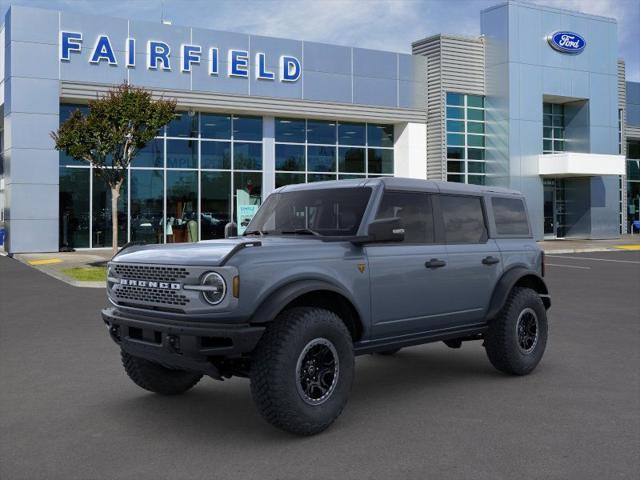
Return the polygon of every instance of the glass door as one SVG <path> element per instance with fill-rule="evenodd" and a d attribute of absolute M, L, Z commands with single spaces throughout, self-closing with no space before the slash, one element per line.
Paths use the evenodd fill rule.
<path fill-rule="evenodd" d="M 544 200 L 544 238 L 555 238 L 555 227 L 556 225 L 554 212 L 555 210 L 555 179 L 543 179 L 544 192 L 543 196 Z"/>

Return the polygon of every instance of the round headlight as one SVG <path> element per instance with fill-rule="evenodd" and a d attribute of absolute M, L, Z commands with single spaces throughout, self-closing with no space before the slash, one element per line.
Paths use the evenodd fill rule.
<path fill-rule="evenodd" d="M 217 305 L 224 299 L 226 292 L 226 285 L 222 276 L 215 272 L 211 272 L 202 277 L 201 285 L 207 289 L 203 289 L 202 294 L 207 302 L 213 305 Z"/>

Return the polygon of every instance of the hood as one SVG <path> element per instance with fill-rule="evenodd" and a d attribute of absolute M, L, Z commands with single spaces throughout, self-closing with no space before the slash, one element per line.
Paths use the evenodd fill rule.
<path fill-rule="evenodd" d="M 218 266 L 236 248 L 241 249 L 243 244 L 254 244 L 258 242 L 265 246 L 285 246 L 318 244 L 321 240 L 312 238 L 286 237 L 239 237 L 226 239 L 202 241 L 194 243 L 150 245 L 132 246 L 127 248 L 113 258 L 113 262 L 149 264 L 208 266 Z"/>

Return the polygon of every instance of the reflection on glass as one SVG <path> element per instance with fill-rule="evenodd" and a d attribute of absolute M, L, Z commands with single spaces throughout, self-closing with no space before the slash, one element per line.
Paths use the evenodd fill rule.
<path fill-rule="evenodd" d="M 347 148 L 341 147 L 339 150 L 339 168 L 340 172 L 365 173 L 365 148 Z"/>
<path fill-rule="evenodd" d="M 167 140 L 167 168 L 197 168 L 198 162 L 198 140 Z"/>
<path fill-rule="evenodd" d="M 131 166 L 136 167 L 144 167 L 161 168 L 163 167 L 164 145 L 164 140 L 156 138 L 148 142 L 145 147 L 139 150 L 132 161 Z"/>
<path fill-rule="evenodd" d="M 460 147 L 448 147 L 447 150 L 447 158 L 452 159 L 464 159 L 464 148 Z"/>
<path fill-rule="evenodd" d="M 89 110 L 88 105 L 76 104 L 60 104 L 59 124 L 61 125 L 70 117 L 72 113 L 78 110 L 84 115 L 87 115 Z M 59 166 L 70 165 L 89 166 L 88 162 L 81 160 L 77 160 L 69 156 L 65 155 L 65 153 L 61 151 L 59 154 Z"/>
<path fill-rule="evenodd" d="M 311 120 L 307 120 L 307 142 L 317 144 L 336 144 L 337 133 L 336 132 L 336 123 L 331 121 Z"/>
<path fill-rule="evenodd" d="M 464 131 L 464 121 L 447 120 L 447 131 L 450 132 L 459 132 L 463 133 Z"/>
<path fill-rule="evenodd" d="M 344 145 L 359 145 L 364 146 L 366 143 L 366 139 L 365 124 L 363 123 L 340 122 L 338 126 L 338 143 Z"/>
<path fill-rule="evenodd" d="M 201 122 L 201 137 L 209 139 L 231 139 L 231 115 L 220 115 L 208 113 L 201 113 L 200 124 Z"/>
<path fill-rule="evenodd" d="M 394 147 L 394 128 L 393 124 L 367 124 L 367 142 L 369 146 L 380 147 Z"/>
<path fill-rule="evenodd" d="M 368 169 L 369 173 L 386 174 L 393 174 L 394 170 L 394 159 L 393 150 L 381 149 L 368 149 Z"/>
<path fill-rule="evenodd" d="M 482 175 L 468 175 L 468 182 L 469 184 L 480 185 L 485 185 L 485 181 L 486 177 Z"/>
<path fill-rule="evenodd" d="M 167 243 L 171 243 L 194 242 L 198 241 L 197 204 L 197 172 L 185 171 L 167 171 L 167 194 L 166 202 L 167 206 L 166 227 Z"/>
<path fill-rule="evenodd" d="M 480 121 L 484 121 L 484 110 L 468 109 L 467 112 L 467 119 L 469 120 Z"/>
<path fill-rule="evenodd" d="M 458 134 L 448 133 L 447 136 L 447 145 L 462 146 L 464 146 L 464 135 L 462 134 Z"/>
<path fill-rule="evenodd" d="M 276 118 L 275 123 L 275 140 L 278 142 L 305 143 L 305 120 L 297 119 Z"/>
<path fill-rule="evenodd" d="M 193 138 L 198 136 L 198 114 L 193 112 L 178 112 L 174 114 L 174 118 L 167 126 L 167 137 L 176 137 Z"/>
<path fill-rule="evenodd" d="M 242 143 L 234 142 L 234 169 L 239 170 L 258 170 L 262 169 L 262 143 Z"/>
<path fill-rule="evenodd" d="M 90 168 L 60 168 L 59 191 L 59 209 L 60 247 L 79 248 L 89 248 L 89 196 Z"/>
<path fill-rule="evenodd" d="M 262 177 L 262 172 L 235 172 L 234 177 L 233 193 L 235 202 L 234 209 L 238 204 L 247 205 L 261 205 Z M 239 191 L 241 191 L 239 199 L 238 197 Z"/>
<path fill-rule="evenodd" d="M 163 172 L 159 170 L 139 170 L 131 169 L 130 173 L 131 177 L 130 209 L 131 217 L 131 241 L 150 243 L 163 243 Z"/>
<path fill-rule="evenodd" d="M 453 107 L 447 107 L 446 110 L 446 115 L 448 119 L 464 119 L 464 110 L 463 108 Z"/>
<path fill-rule="evenodd" d="M 308 177 L 308 183 L 323 181 L 327 181 L 336 180 L 336 175 L 320 174 L 309 174 Z"/>
<path fill-rule="evenodd" d="M 254 116 L 233 116 L 233 131 L 234 139 L 237 140 L 262 141 L 262 117 Z"/>
<path fill-rule="evenodd" d="M 206 169 L 231 169 L 231 142 L 207 141 L 201 141 L 201 168 Z"/>
<path fill-rule="evenodd" d="M 461 161 L 448 161 L 447 164 L 447 170 L 448 172 L 459 173 L 464 173 L 464 168 L 465 162 Z"/>
<path fill-rule="evenodd" d="M 329 146 L 310 146 L 307 147 L 307 163 L 309 171 L 320 172 L 335 172 L 336 168 L 336 151 L 335 147 Z"/>
<path fill-rule="evenodd" d="M 231 176 L 230 172 L 202 172 L 201 177 L 201 238 L 204 240 L 211 239 L 224 238 L 224 233 L 225 225 L 230 221 L 231 215 Z"/>
<path fill-rule="evenodd" d="M 294 184 L 305 183 L 305 174 L 299 173 L 275 173 L 275 183 L 277 188 L 287 185 Z"/>
<path fill-rule="evenodd" d="M 460 105 L 460 106 L 464 105 L 464 95 L 459 93 L 447 92 L 446 97 L 446 101 L 447 105 Z"/>
<path fill-rule="evenodd" d="M 97 170 L 94 169 L 93 187 L 92 218 L 92 235 L 93 247 L 107 247 L 112 245 L 112 230 L 111 189 L 103 178 L 99 176 Z M 124 245 L 127 241 L 127 182 L 126 178 L 120 190 L 120 195 L 118 199 L 118 245 Z"/>
<path fill-rule="evenodd" d="M 304 145 L 275 144 L 275 166 L 276 170 L 293 171 L 305 171 L 305 149 Z"/>

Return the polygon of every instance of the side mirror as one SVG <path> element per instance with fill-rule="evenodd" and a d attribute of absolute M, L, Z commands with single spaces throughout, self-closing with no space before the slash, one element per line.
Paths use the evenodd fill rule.
<path fill-rule="evenodd" d="M 368 225 L 368 236 L 360 243 L 374 243 L 397 242 L 402 242 L 404 239 L 405 231 L 400 222 L 400 218 L 395 217 L 391 218 L 384 218 L 375 220 Z"/>

